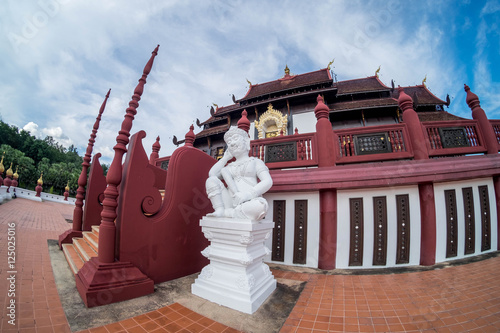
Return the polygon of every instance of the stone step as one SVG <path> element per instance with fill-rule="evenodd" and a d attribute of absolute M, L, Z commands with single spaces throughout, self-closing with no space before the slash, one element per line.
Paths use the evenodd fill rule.
<path fill-rule="evenodd" d="M 84 260 L 82 259 L 73 245 L 68 243 L 69 244 L 64 244 L 62 245 L 64 254 L 71 270 L 75 275 L 77 274 L 79 270 L 83 267 L 84 263 Z"/>
<path fill-rule="evenodd" d="M 90 260 L 91 257 L 96 257 L 97 253 L 89 243 L 83 238 L 73 238 L 73 245 L 82 259 L 86 261 Z"/>
<path fill-rule="evenodd" d="M 92 232 L 98 236 L 99 234 L 99 226 L 95 225 L 93 226 L 92 227 Z"/>
<path fill-rule="evenodd" d="M 98 253 L 98 232 L 97 234 L 93 232 L 83 232 L 83 238 L 96 253 Z"/>

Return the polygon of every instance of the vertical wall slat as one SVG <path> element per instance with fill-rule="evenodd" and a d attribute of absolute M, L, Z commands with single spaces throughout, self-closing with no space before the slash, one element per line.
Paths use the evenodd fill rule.
<path fill-rule="evenodd" d="M 465 230 L 465 243 L 464 254 L 475 254 L 475 222 L 474 207 L 473 190 L 471 186 L 466 188 L 462 188 L 463 200 L 464 210 Z"/>
<path fill-rule="evenodd" d="M 296 264 L 306 264 L 307 258 L 307 206 L 308 200 L 295 200 L 295 221 L 294 240 L 293 263 Z"/>
<path fill-rule="evenodd" d="M 396 195 L 397 223 L 397 245 L 396 264 L 406 264 L 410 262 L 410 241 L 411 237 L 410 230 L 410 217 L 409 194 L 403 194 L 401 195 Z"/>
<path fill-rule="evenodd" d="M 385 196 L 378 197 L 373 197 L 374 221 L 374 237 L 373 260 L 373 265 L 379 265 L 384 266 L 386 265 L 387 251 L 387 200 Z"/>
<path fill-rule="evenodd" d="M 285 238 L 285 232 L 286 210 L 286 200 L 273 200 L 273 221 L 275 222 L 275 226 L 273 230 L 272 253 L 272 260 L 284 262 Z"/>
<path fill-rule="evenodd" d="M 363 225 L 363 198 L 350 198 L 350 239 L 349 262 L 349 266 L 363 266 L 363 234 L 364 230 Z"/>
<path fill-rule="evenodd" d="M 479 186 L 480 205 L 481 211 L 481 251 L 486 251 L 491 249 L 491 241 L 490 206 L 489 201 L 488 186 L 484 185 L 485 186 Z"/>
<path fill-rule="evenodd" d="M 445 190 L 444 193 L 445 197 L 446 217 L 446 227 L 447 231 L 446 242 L 446 258 L 454 257 L 458 255 L 457 246 L 458 237 L 457 224 L 457 213 L 456 198 L 456 194 L 454 189 L 450 190 Z"/>

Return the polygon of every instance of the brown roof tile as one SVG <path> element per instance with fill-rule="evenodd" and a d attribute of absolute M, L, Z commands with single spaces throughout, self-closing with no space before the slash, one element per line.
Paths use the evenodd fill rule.
<path fill-rule="evenodd" d="M 425 85 L 416 85 L 418 86 L 403 87 L 404 92 L 414 99 L 416 94 L 417 98 L 417 105 L 443 105 L 447 103 L 437 97 L 433 93 L 429 91 Z M 395 99 L 399 99 L 399 90 L 395 89 L 392 95 Z"/>
<path fill-rule="evenodd" d="M 388 91 L 391 89 L 386 86 L 379 80 L 377 76 L 372 76 L 365 78 L 361 79 L 357 79 L 342 81 L 337 82 L 337 95 L 342 95 L 358 93 L 365 92 Z"/>
<path fill-rule="evenodd" d="M 441 121 L 456 120 L 466 120 L 465 118 L 459 117 L 445 111 L 436 111 L 434 112 L 417 112 L 417 116 L 418 115 L 421 122 Z"/>
<path fill-rule="evenodd" d="M 310 85 L 320 83 L 332 81 L 329 70 L 327 68 L 303 74 L 290 76 L 280 79 L 260 84 L 251 85 L 247 93 L 240 101 L 249 99 L 281 91 Z"/>

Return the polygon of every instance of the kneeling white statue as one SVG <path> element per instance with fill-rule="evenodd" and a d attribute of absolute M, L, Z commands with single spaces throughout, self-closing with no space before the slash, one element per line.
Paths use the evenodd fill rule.
<path fill-rule="evenodd" d="M 226 151 L 223 156 L 211 169 L 209 173 L 209 177 L 206 182 L 206 190 L 209 198 L 215 211 L 207 216 L 218 217 L 241 218 L 258 221 L 264 218 L 267 212 L 268 202 L 261 196 L 270 189 L 272 185 L 272 179 L 268 169 L 264 162 L 257 158 L 248 156 L 250 148 L 250 139 L 247 133 L 242 129 L 235 127 L 231 127 L 224 136 L 227 147 Z M 234 157 L 234 162 L 228 164 L 226 163 Z M 224 181 L 227 187 L 223 184 L 222 180 Z"/>

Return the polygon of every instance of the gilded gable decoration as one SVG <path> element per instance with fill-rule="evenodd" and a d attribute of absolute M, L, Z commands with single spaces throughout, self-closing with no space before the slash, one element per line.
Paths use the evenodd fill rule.
<path fill-rule="evenodd" d="M 278 136 L 280 136 L 282 131 L 285 135 L 287 132 L 287 124 L 288 120 L 286 115 L 279 111 L 273 108 L 271 102 L 268 106 L 267 111 L 262 114 L 254 123 L 256 128 L 258 132 L 258 138 L 260 139 Z"/>

